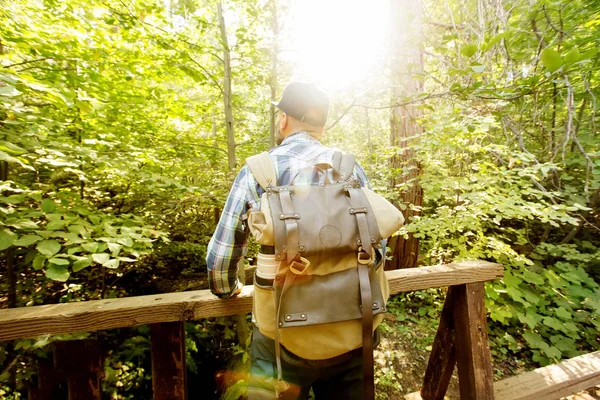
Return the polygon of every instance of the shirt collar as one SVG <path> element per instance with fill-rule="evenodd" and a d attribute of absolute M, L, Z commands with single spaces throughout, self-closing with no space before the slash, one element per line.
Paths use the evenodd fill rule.
<path fill-rule="evenodd" d="M 280 146 L 295 143 L 307 141 L 320 143 L 318 139 L 313 136 L 310 133 L 303 131 L 299 132 L 297 132 L 293 133 L 288 136 L 281 142 Z"/>

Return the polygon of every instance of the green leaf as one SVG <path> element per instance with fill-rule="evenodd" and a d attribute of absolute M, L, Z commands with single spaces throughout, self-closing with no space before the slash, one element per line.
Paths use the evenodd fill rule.
<path fill-rule="evenodd" d="M 107 243 L 108 247 L 112 254 L 114 256 L 118 255 L 122 247 L 122 245 L 114 243 Z"/>
<path fill-rule="evenodd" d="M 68 231 L 74 233 L 78 234 L 84 237 L 88 233 L 84 226 L 79 224 L 68 225 Z"/>
<path fill-rule="evenodd" d="M 26 247 L 43 239 L 39 236 L 34 234 L 31 234 L 23 236 L 16 241 L 14 243 L 15 246 L 21 246 Z"/>
<path fill-rule="evenodd" d="M 57 253 L 61 248 L 61 246 L 59 242 L 55 240 L 44 240 L 40 242 L 39 242 L 36 248 L 40 253 L 45 255 L 48 257 L 50 257 Z"/>
<path fill-rule="evenodd" d="M 475 44 L 470 44 L 468 45 L 462 46 L 461 50 L 460 51 L 461 54 L 466 57 L 471 57 L 475 55 L 478 49 L 478 46 Z"/>
<path fill-rule="evenodd" d="M 111 259 L 102 265 L 104 265 L 106 267 L 111 269 L 115 269 L 119 267 L 119 265 L 120 261 L 117 259 Z"/>
<path fill-rule="evenodd" d="M 481 65 L 478 64 L 474 65 L 470 65 L 470 69 L 477 73 L 483 73 L 485 69 L 485 65 Z"/>
<path fill-rule="evenodd" d="M 544 284 L 544 280 L 540 277 L 540 275 L 529 270 L 525 270 L 523 273 L 523 277 L 525 281 L 531 283 L 535 285 L 542 285 Z"/>
<path fill-rule="evenodd" d="M 32 167 L 26 164 L 20 159 L 11 156 L 5 152 L 4 151 L 0 151 L 0 161 L 4 161 L 10 163 L 14 163 L 18 164 L 24 168 L 31 170 L 35 170 Z"/>
<path fill-rule="evenodd" d="M 57 236 L 57 237 L 61 237 L 67 240 L 67 241 L 66 245 L 70 245 L 76 243 L 81 243 L 85 241 L 80 236 L 75 233 L 69 232 L 60 231 L 53 234 Z M 81 251 L 81 247 L 80 250 L 78 251 Z"/>
<path fill-rule="evenodd" d="M 87 242 L 89 243 L 85 243 L 81 244 L 81 247 L 86 251 L 90 253 L 94 253 L 97 252 L 99 244 L 98 242 Z"/>
<path fill-rule="evenodd" d="M 556 70 L 560 69 L 563 63 L 560 54 L 556 51 L 550 48 L 546 48 L 541 54 L 541 58 L 542 62 L 546 68 L 552 72 L 556 71 Z"/>
<path fill-rule="evenodd" d="M 74 211 L 83 216 L 86 216 L 90 214 L 89 210 L 86 209 L 86 208 L 79 206 L 78 206 L 74 208 Z"/>
<path fill-rule="evenodd" d="M 47 213 L 51 213 L 55 211 L 56 209 L 56 205 L 54 201 L 51 199 L 47 198 L 43 200 L 41 206 L 42 210 Z"/>
<path fill-rule="evenodd" d="M 598 52 L 598 50 L 597 48 L 593 48 L 585 52 L 581 55 L 581 60 L 586 60 L 590 59 L 595 56 Z"/>
<path fill-rule="evenodd" d="M 559 317 L 564 320 L 568 320 L 572 319 L 572 315 L 571 314 L 567 309 L 563 307 L 559 307 L 559 308 L 555 310 L 555 314 Z"/>
<path fill-rule="evenodd" d="M 92 256 L 86 256 L 88 257 L 84 257 L 78 258 L 78 260 L 74 262 L 72 266 L 73 272 L 77 272 L 83 269 L 92 264 L 93 261 Z"/>
<path fill-rule="evenodd" d="M 21 155 L 27 153 L 28 151 L 12 143 L 5 141 L 0 141 L 0 150 L 8 153 L 12 155 Z"/>
<path fill-rule="evenodd" d="M 543 352 L 550 357 L 554 359 L 560 359 L 562 355 L 562 352 L 557 348 L 553 346 L 549 346 L 547 349 L 543 349 Z"/>
<path fill-rule="evenodd" d="M 0 250 L 4 250 L 12 246 L 16 241 L 18 239 L 18 235 L 11 231 L 7 229 L 5 229 L 0 231 Z"/>
<path fill-rule="evenodd" d="M 577 62 L 581 60 L 581 55 L 578 48 L 576 47 L 575 47 L 567 53 L 564 57 L 564 62 L 567 64 L 572 64 Z"/>
<path fill-rule="evenodd" d="M 17 96 L 22 93 L 19 91 L 14 87 L 10 85 L 4 84 L 6 85 L 0 86 L 0 96 L 12 97 Z"/>
<path fill-rule="evenodd" d="M 80 246 L 74 246 L 76 247 L 72 247 L 68 248 L 67 253 L 67 254 L 72 255 L 78 252 L 84 251 L 82 250 L 84 249 Z"/>
<path fill-rule="evenodd" d="M 531 347 L 540 349 L 545 350 L 549 348 L 549 345 L 543 340 L 541 336 L 535 333 L 531 332 L 524 332 L 522 335 L 525 340 L 529 343 Z"/>
<path fill-rule="evenodd" d="M 518 276 L 513 274 L 512 271 L 507 271 L 503 279 L 505 284 L 508 286 L 516 288 L 522 283 L 522 281 Z"/>
<path fill-rule="evenodd" d="M 53 264 L 60 265 L 69 265 L 69 260 L 62 258 L 54 257 L 50 259 L 49 258 L 49 262 Z"/>
<path fill-rule="evenodd" d="M 482 46 L 482 51 L 486 52 L 499 42 L 499 41 L 505 37 L 506 37 L 508 32 L 503 32 L 493 37 Z"/>
<path fill-rule="evenodd" d="M 528 325 L 530 329 L 534 329 L 542 319 L 542 316 L 534 312 L 530 311 L 529 310 L 526 314 L 518 313 L 517 316 L 520 322 Z"/>
<path fill-rule="evenodd" d="M 43 268 L 45 263 L 46 258 L 45 256 L 40 254 L 41 255 L 37 255 L 33 261 L 32 265 L 35 270 L 39 270 Z"/>
<path fill-rule="evenodd" d="M 45 273 L 48 278 L 57 281 L 66 282 L 70 276 L 70 273 L 69 273 L 67 268 L 63 266 L 52 264 L 50 264 Z"/>
<path fill-rule="evenodd" d="M 553 335 L 550 339 L 554 346 L 563 352 L 576 351 L 577 347 L 576 341 L 571 338 L 567 337 L 563 335 Z"/>
<path fill-rule="evenodd" d="M 110 257 L 111 256 L 107 253 L 96 253 L 92 255 L 93 261 L 102 265 L 103 265 L 109 261 Z"/>
<path fill-rule="evenodd" d="M 559 331 L 562 330 L 562 326 L 561 322 L 557 319 L 552 317 L 544 317 L 543 320 L 544 325 L 548 326 L 554 329 Z"/>
<path fill-rule="evenodd" d="M 65 221 L 64 221 L 60 220 L 62 221 L 53 221 L 48 223 L 46 227 L 47 230 L 57 230 L 63 228 L 65 225 Z"/>
<path fill-rule="evenodd" d="M 46 213 L 45 216 L 47 220 L 51 222 L 63 220 L 62 219 L 63 214 L 59 213 Z"/>
<path fill-rule="evenodd" d="M 26 200 L 27 196 L 22 194 L 15 194 L 7 197 L 2 198 L 2 199 L 5 203 L 12 204 L 18 204 Z"/>
<path fill-rule="evenodd" d="M 117 242 L 125 246 L 129 247 L 133 246 L 133 241 L 132 239 L 128 237 L 123 237 L 125 238 L 121 238 L 117 239 Z"/>
<path fill-rule="evenodd" d="M 11 226 L 17 229 L 26 230 L 39 229 L 38 225 L 34 222 L 30 220 L 20 220 L 15 222 L 9 223 L 6 225 Z"/>

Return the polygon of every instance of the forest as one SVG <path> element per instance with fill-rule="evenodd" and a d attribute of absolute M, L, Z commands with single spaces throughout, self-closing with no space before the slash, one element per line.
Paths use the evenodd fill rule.
<path fill-rule="evenodd" d="M 3 0 L 0 13 L 0 309 L 207 289 L 206 250 L 234 179 L 248 157 L 276 146 L 275 101 L 290 81 L 311 81 L 326 91 L 331 101 L 323 144 L 356 154 L 375 190 L 401 209 L 408 223 L 390 239 L 385 269 L 413 268 L 471 260 L 491 261 L 504 265 L 504 278 L 485 283 L 485 304 L 495 380 L 600 350 L 600 73 L 600 0 Z M 56 342 L 92 338 L 100 342 L 104 358 L 103 399 L 144 399 L 152 397 L 149 327 L 145 326 L 0 342 L 0 399 L 24 399 L 36 375 L 36 360 L 48 359 Z M 445 288 L 393 295 L 381 329 L 382 341 L 375 353 L 377 399 L 392 399 L 418 389 L 444 301 Z M 245 376 L 222 371 L 248 371 L 251 314 L 185 322 L 189 398 L 239 399 L 245 397 Z M 259 245 L 250 243 L 245 265 L 253 267 Z"/>

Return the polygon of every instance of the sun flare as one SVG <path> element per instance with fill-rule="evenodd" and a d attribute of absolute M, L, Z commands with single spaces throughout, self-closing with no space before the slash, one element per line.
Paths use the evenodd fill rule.
<path fill-rule="evenodd" d="M 341 88 L 360 82 L 376 74 L 384 66 L 388 19 L 388 2 L 380 0 L 297 0 L 292 2 L 286 21 L 282 57 L 291 60 L 294 66 L 294 79 L 313 81 L 325 88 Z"/>

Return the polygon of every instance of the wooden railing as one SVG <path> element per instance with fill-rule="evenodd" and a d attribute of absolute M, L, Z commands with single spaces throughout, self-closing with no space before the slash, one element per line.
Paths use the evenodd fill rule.
<path fill-rule="evenodd" d="M 242 314 L 251 312 L 253 287 L 247 285 L 235 299 L 220 300 L 206 290 L 39 306 L 0 310 L 0 341 L 81 332 L 88 332 L 150 324 L 153 390 L 154 400 L 169 400 L 186 399 L 185 336 L 182 322 L 202 318 Z M 455 364 L 458 368 L 461 399 L 493 399 L 492 374 L 484 302 L 484 282 L 504 276 L 502 264 L 476 261 L 386 272 L 392 294 L 441 287 L 450 287 L 426 372 L 422 394 L 425 399 L 443 399 Z M 101 399 L 101 354 L 94 341 L 58 342 L 55 347 L 53 364 L 40 364 L 38 371 L 38 386 L 30 389 L 30 400 L 51 400 L 54 386 L 58 381 L 67 382 L 70 400 Z"/>

